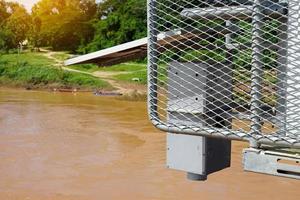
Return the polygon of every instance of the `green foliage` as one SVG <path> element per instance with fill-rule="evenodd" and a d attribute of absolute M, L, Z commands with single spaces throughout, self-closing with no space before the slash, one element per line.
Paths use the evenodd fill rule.
<path fill-rule="evenodd" d="M 80 44 L 84 45 L 92 39 L 94 33 L 91 21 L 94 17 L 96 13 L 96 5 L 95 1 L 91 0 L 41 0 L 33 7 L 32 11 L 33 25 L 31 33 L 31 41 L 37 42 L 35 45 L 51 46 L 54 50 L 68 50 L 73 52 L 77 49 Z"/>
<path fill-rule="evenodd" d="M 142 71 L 142 70 L 146 71 L 146 64 L 135 63 L 133 62 L 131 63 L 123 63 L 111 66 L 104 67 L 100 67 L 94 64 L 83 64 L 71 66 L 69 66 L 69 68 L 86 72 L 104 71 L 119 72 L 127 72 Z"/>
<path fill-rule="evenodd" d="M 15 54 L 3 54 L 1 57 L 1 61 L 3 61 L 5 62 L 7 66 L 14 66 L 21 62 L 25 62 L 33 66 L 50 66 L 51 64 L 51 60 L 46 57 L 45 57 L 40 53 L 31 53 L 27 52 L 29 53 Z"/>
<path fill-rule="evenodd" d="M 142 84 L 144 85 L 147 84 L 147 72 L 146 70 L 142 70 L 132 71 L 128 70 L 129 73 L 119 74 L 114 76 L 115 79 L 126 82 Z M 158 80 L 161 81 L 157 84 L 164 85 L 167 78 L 167 73 L 166 66 L 164 65 L 159 65 L 158 68 Z M 137 80 L 139 81 L 136 81 Z"/>
<path fill-rule="evenodd" d="M 159 17 L 157 23 L 157 27 L 160 32 L 164 32 L 180 28 L 186 28 L 188 29 L 192 27 L 196 27 L 199 24 L 201 25 L 201 22 L 199 23 L 199 20 L 193 20 L 181 17 L 180 14 L 181 11 L 186 8 L 194 8 L 195 6 L 196 5 L 200 7 L 207 3 L 204 2 L 206 1 L 200 0 L 191 0 L 187 1 L 177 0 L 174 0 L 170 1 L 165 1 L 162 3 L 157 3 L 157 14 Z"/>
<path fill-rule="evenodd" d="M 77 65 L 69 66 L 69 68 L 85 72 L 94 72 L 98 70 L 99 68 L 97 65 L 93 64 L 79 64 L 81 65 Z"/>
<path fill-rule="evenodd" d="M 7 51 L 13 48 L 17 48 L 23 40 L 28 40 L 33 47 L 38 48 L 42 46 L 49 46 L 56 50 L 66 50 L 74 52 L 78 49 L 79 46 L 84 46 L 92 40 L 94 36 L 93 22 L 97 20 L 96 15 L 97 9 L 97 5 L 94 0 L 41 0 L 33 6 L 31 15 L 28 14 L 24 7 L 17 3 L 8 2 L 4 0 L 0 0 L 0 49 Z"/>
<path fill-rule="evenodd" d="M 26 39 L 27 31 L 29 30 L 31 19 L 30 15 L 27 12 L 24 7 L 17 4 L 13 4 L 13 6 L 11 6 L 12 11 L 13 10 L 11 15 L 6 21 L 5 28 L 9 30 L 13 33 L 14 37 L 15 47 L 17 47 L 17 45 L 21 43 Z"/>
<path fill-rule="evenodd" d="M 126 72 L 140 71 L 144 71 L 142 70 L 146 71 L 147 67 L 146 68 L 146 64 L 132 63 L 121 63 L 123 64 L 118 64 L 113 66 L 105 67 L 98 68 L 100 69 L 98 70 L 105 71 L 114 71 L 123 72 L 128 71 Z"/>
<path fill-rule="evenodd" d="M 187 51 L 187 53 L 183 56 L 182 61 L 186 62 L 189 61 L 206 61 L 213 60 L 219 62 L 221 62 L 225 60 L 225 51 L 221 50 L 212 51 L 206 50 L 189 50 L 191 51 Z"/>
<path fill-rule="evenodd" d="M 63 61 L 69 58 L 71 56 L 66 52 L 57 52 L 55 53 L 51 56 L 61 61 Z"/>
<path fill-rule="evenodd" d="M 20 62 L 26 62 L 32 66 L 50 66 L 53 64 L 51 59 L 48 58 L 42 55 L 42 53 L 31 53 L 27 52 L 29 53 L 15 54 L 6 54 L 2 55 L 1 60 L 11 66 L 11 65 L 15 65 Z"/>
<path fill-rule="evenodd" d="M 90 52 L 109 47 L 119 44 L 139 39 L 146 36 L 147 30 L 146 4 L 146 0 L 105 0 L 98 5 L 98 11 L 97 15 L 99 20 L 94 21 L 95 34 L 92 42 L 87 45 L 79 50 L 83 53 Z"/>
<path fill-rule="evenodd" d="M 76 73 L 72 72 L 65 72 L 64 71 L 63 76 L 60 81 L 63 85 L 67 86 L 78 87 L 84 87 L 98 89 L 112 89 L 112 87 L 106 82 L 97 78 L 93 77 L 89 75 Z"/>
<path fill-rule="evenodd" d="M 5 0 L 0 0 L 0 51 L 8 51 L 11 49 L 17 49 L 20 43 L 27 39 L 33 47 L 48 46 L 55 50 L 60 50 L 83 53 L 91 52 L 138 39 L 146 36 L 147 28 L 147 19 L 146 15 L 147 11 L 146 0 L 103 0 L 97 5 L 94 0 L 40 0 L 32 9 L 30 16 L 23 7 L 17 3 L 6 2 Z M 158 9 L 157 14 L 159 18 L 157 22 L 158 30 L 163 32 L 173 30 L 178 28 L 188 30 L 196 27 L 200 29 L 207 27 L 211 28 L 215 26 L 223 25 L 224 20 L 202 20 L 184 19 L 179 15 L 183 8 L 190 8 L 196 5 L 201 7 L 206 3 L 198 0 L 187 1 L 176 0 L 157 3 Z M 197 61 L 197 62 L 213 60 L 219 62 L 226 61 L 225 50 L 218 49 L 210 50 L 195 50 L 189 47 L 180 50 L 181 55 L 178 55 L 178 50 L 168 49 L 160 55 L 160 65 L 164 65 L 173 60 L 177 60 L 181 62 Z M 246 46 L 251 45 L 251 35 L 252 27 L 251 22 L 244 20 L 237 22 L 242 34 L 238 33 L 233 35 L 233 43 Z M 233 53 L 234 64 L 235 68 L 250 70 L 251 66 L 251 51 L 249 46 L 249 50 L 243 51 L 238 51 Z M 269 20 L 263 28 L 263 38 L 272 44 L 278 42 L 278 28 L 280 24 L 277 20 Z M 267 70 L 276 67 L 276 62 L 277 56 L 275 50 L 264 50 L 263 61 Z M 133 66 L 120 65 L 112 67 L 99 68 L 99 70 L 108 71 L 135 71 L 142 70 L 143 66 Z M 201 46 L 208 45 L 215 45 L 222 46 L 224 43 L 224 37 L 212 36 L 198 42 Z M 98 67 L 94 65 L 81 65 L 72 67 L 76 69 L 89 72 L 97 71 Z M 57 59 L 62 60 L 67 59 L 67 54 L 54 54 Z"/>
<path fill-rule="evenodd" d="M 14 36 L 11 30 L 8 29 L 3 27 L 4 26 L 3 24 L 1 28 L 1 24 L 0 26 L 0 51 L 2 51 L 3 53 L 3 51 L 7 52 L 12 48 L 16 48 L 15 46 L 14 39 L 13 41 Z"/>
<path fill-rule="evenodd" d="M 30 28 L 29 33 L 29 37 L 28 37 L 30 42 L 35 48 L 39 48 L 41 46 L 42 42 L 41 31 L 41 27 L 42 23 L 40 18 L 35 16 L 34 18 L 33 16 L 32 22 L 32 26 Z"/>
<path fill-rule="evenodd" d="M 10 49 L 14 48 L 18 48 L 21 44 L 26 38 L 28 31 L 30 28 L 31 22 L 31 18 L 24 7 L 17 3 L 7 2 L 6 2 L 2 0 L 0 2 L 0 50 L 8 51 Z"/>
<path fill-rule="evenodd" d="M 78 73 L 70 72 L 66 72 L 59 68 L 52 67 L 53 64 L 51 60 L 47 58 L 40 54 L 32 53 L 27 53 L 18 55 L 16 54 L 2 55 L 0 65 L 0 83 L 2 84 L 15 85 L 27 87 L 40 88 L 46 88 L 54 86 L 57 87 L 68 87 L 90 88 L 111 89 L 112 87 L 106 82 L 97 78 L 87 75 Z"/>
<path fill-rule="evenodd" d="M 126 74 L 120 74 L 115 76 L 116 79 L 121 81 L 130 82 L 135 82 L 141 84 L 147 84 L 147 72 L 145 71 L 137 71 L 135 72 L 134 72 Z M 133 80 L 135 79 L 139 79 L 139 81 L 137 82 Z"/>
<path fill-rule="evenodd" d="M 8 8 L 8 3 L 3 0 L 0 0 L 0 24 L 2 24 L 4 20 L 8 18 L 9 17 Z"/>
<path fill-rule="evenodd" d="M 251 50 L 246 50 L 248 51 L 244 51 L 238 54 L 238 53 L 234 55 L 238 55 L 234 57 L 234 66 L 237 70 L 239 68 L 243 68 L 249 70 L 250 70 L 251 66 L 251 57 L 252 53 Z"/>

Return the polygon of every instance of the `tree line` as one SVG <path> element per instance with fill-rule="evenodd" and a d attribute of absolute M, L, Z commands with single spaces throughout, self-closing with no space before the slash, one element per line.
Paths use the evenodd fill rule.
<path fill-rule="evenodd" d="M 15 2 L 8 2 L 4 0 L 0 0 L 0 50 L 5 51 L 18 48 L 26 41 L 33 48 L 46 47 L 50 47 L 54 50 L 62 50 L 80 53 L 86 53 L 102 49 L 126 42 L 141 38 L 146 36 L 147 25 L 146 8 L 146 0 L 104 0 L 97 4 L 94 0 L 41 0 L 35 4 L 30 13 L 25 9 L 23 5 Z"/>

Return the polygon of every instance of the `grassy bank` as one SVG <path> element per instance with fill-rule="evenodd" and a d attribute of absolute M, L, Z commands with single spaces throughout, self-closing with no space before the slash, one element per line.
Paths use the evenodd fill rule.
<path fill-rule="evenodd" d="M 134 71 L 136 72 L 132 72 L 127 74 L 119 74 L 114 76 L 115 79 L 121 81 L 128 82 L 132 82 L 142 84 L 147 84 L 147 72 L 145 71 Z"/>
<path fill-rule="evenodd" d="M 113 66 L 101 67 L 96 66 L 98 65 L 92 64 L 87 64 L 79 65 L 69 66 L 69 68 L 87 72 L 103 71 L 114 72 L 129 72 L 142 71 L 146 71 L 146 64 L 134 63 L 121 63 L 123 64 L 118 64 Z"/>
<path fill-rule="evenodd" d="M 112 89 L 112 87 L 106 82 L 97 78 L 84 74 L 69 72 L 63 70 L 52 60 L 46 57 L 41 53 L 24 53 L 19 55 L 17 54 L 12 54 L 0 55 L 0 84 L 4 86 L 13 86 L 31 88 L 69 88 L 92 89 Z"/>
<path fill-rule="evenodd" d="M 86 72 L 92 74 L 95 72 L 108 72 L 109 76 L 103 76 L 106 78 L 115 80 L 119 82 L 130 83 L 142 85 L 146 85 L 147 83 L 147 64 L 145 63 L 133 62 L 125 62 L 127 63 L 116 64 L 116 65 L 104 67 L 100 67 L 95 64 L 82 64 L 70 66 L 67 66 L 67 68 L 72 69 L 83 72 Z M 68 53 L 64 52 L 57 52 L 54 54 L 52 54 L 52 56 L 61 61 L 65 60 L 71 56 Z M 166 77 L 166 69 L 165 71 L 166 66 L 160 66 L 159 68 L 159 72 L 160 84 L 164 84 Z M 94 73 L 96 74 L 100 77 L 101 77 L 101 73 Z"/>
<path fill-rule="evenodd" d="M 91 64 L 79 65 L 69 66 L 69 68 L 86 72 L 92 73 L 97 71 L 110 72 L 114 73 L 115 71 L 116 75 L 112 77 L 114 79 L 118 81 L 130 83 L 134 83 L 143 84 L 143 85 L 147 84 L 147 69 L 146 64 L 137 63 L 131 62 L 127 63 L 123 63 L 112 66 L 102 67 L 98 67 L 97 65 Z M 117 73 L 122 72 L 122 75 Z"/>

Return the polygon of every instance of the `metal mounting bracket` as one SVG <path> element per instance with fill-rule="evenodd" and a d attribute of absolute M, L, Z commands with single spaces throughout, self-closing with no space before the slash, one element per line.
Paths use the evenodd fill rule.
<path fill-rule="evenodd" d="M 280 176 L 289 178 L 300 179 L 300 157 L 299 153 L 290 151 L 278 150 L 274 149 L 270 150 L 262 149 L 248 148 L 243 150 L 243 160 L 244 170 L 254 172 L 273 175 L 276 176 Z"/>

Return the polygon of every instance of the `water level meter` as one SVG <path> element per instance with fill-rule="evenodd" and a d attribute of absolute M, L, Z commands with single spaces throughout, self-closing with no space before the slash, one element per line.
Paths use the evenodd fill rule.
<path fill-rule="evenodd" d="M 300 0 L 196 0 L 192 1 L 178 0 L 148 0 L 148 103 L 150 120 L 159 129 L 167 132 L 167 167 L 188 172 L 188 178 L 195 180 L 205 180 L 208 174 L 230 167 L 231 140 L 249 141 L 250 146 L 243 153 L 244 170 L 300 179 L 300 157 L 298 153 L 300 148 Z"/>

